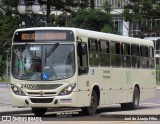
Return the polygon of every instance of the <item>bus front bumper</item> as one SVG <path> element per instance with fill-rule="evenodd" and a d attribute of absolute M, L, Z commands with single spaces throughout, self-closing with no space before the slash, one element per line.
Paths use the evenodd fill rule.
<path fill-rule="evenodd" d="M 69 95 L 61 96 L 39 96 L 35 97 L 31 96 L 23 96 L 15 95 L 12 91 L 12 106 L 15 107 L 77 107 L 77 92 L 73 92 Z"/>

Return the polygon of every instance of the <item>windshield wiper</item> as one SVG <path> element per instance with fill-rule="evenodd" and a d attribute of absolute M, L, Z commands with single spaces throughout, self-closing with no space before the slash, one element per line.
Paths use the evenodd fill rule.
<path fill-rule="evenodd" d="M 51 50 L 46 54 L 46 57 L 49 57 L 55 50 L 59 45 L 58 41 L 52 48 L 53 49 L 49 49 Z"/>

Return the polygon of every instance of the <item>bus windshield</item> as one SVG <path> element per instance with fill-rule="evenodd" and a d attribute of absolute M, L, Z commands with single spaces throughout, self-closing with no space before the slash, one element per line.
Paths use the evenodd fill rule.
<path fill-rule="evenodd" d="M 68 78 L 72 76 L 74 76 L 73 75 L 75 71 L 75 64 L 74 45 L 72 44 L 62 44 L 56 43 L 58 44 L 40 45 L 14 45 L 12 49 L 13 54 L 12 55 L 12 74 L 15 78 L 23 80 L 31 80 L 35 81 L 40 80 L 55 80 Z"/>

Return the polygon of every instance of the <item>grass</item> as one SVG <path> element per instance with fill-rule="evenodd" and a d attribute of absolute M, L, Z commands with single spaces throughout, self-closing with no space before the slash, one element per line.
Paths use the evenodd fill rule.
<path fill-rule="evenodd" d="M 9 83 L 10 81 L 10 79 L 0 79 L 0 83 Z"/>

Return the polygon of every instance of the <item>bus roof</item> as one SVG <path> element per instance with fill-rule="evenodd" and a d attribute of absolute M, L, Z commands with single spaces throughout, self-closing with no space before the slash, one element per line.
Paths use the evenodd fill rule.
<path fill-rule="evenodd" d="M 70 27 L 36 27 L 34 28 L 29 28 L 17 29 L 16 32 L 19 31 L 24 31 L 39 30 L 55 30 L 53 29 L 58 30 L 72 30 L 76 36 L 81 37 L 86 37 L 98 39 L 111 41 L 115 41 L 127 43 L 136 44 L 151 46 L 154 46 L 153 41 L 145 39 L 135 38 L 131 37 L 127 37 L 125 36 L 113 34 L 100 32 L 94 31 L 83 29 L 76 28 Z"/>

